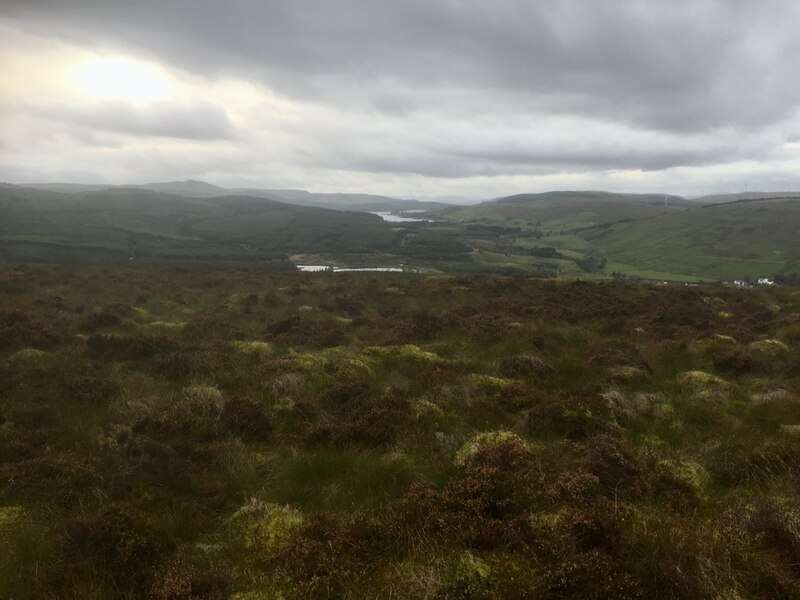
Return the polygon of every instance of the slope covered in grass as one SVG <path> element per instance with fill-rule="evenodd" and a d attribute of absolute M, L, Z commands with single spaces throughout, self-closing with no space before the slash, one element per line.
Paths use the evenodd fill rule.
<path fill-rule="evenodd" d="M 483 221 L 520 227 L 535 227 L 549 233 L 626 220 L 646 218 L 689 206 L 688 202 L 676 196 L 667 196 L 667 207 L 664 194 L 619 194 L 589 191 L 565 191 L 536 194 L 521 194 L 472 206 L 447 209 L 441 212 L 444 218 L 459 221 Z"/>
<path fill-rule="evenodd" d="M 610 260 L 644 269 L 676 272 L 713 279 L 731 279 L 744 276 L 757 277 L 771 276 L 777 272 L 797 270 L 800 259 L 800 244 L 797 232 L 800 228 L 800 198 L 776 198 L 715 205 L 669 214 L 633 223 L 621 223 L 608 228 L 599 228 L 582 234 L 587 241 L 600 249 Z"/>

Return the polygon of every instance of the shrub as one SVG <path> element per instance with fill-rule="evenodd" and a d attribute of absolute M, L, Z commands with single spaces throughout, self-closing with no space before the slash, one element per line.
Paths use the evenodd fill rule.
<path fill-rule="evenodd" d="M 500 366 L 500 371 L 504 376 L 508 377 L 529 376 L 533 375 L 538 376 L 545 376 L 553 373 L 553 368 L 548 364 L 538 357 L 530 355 L 515 355 L 501 359 Z"/>
<path fill-rule="evenodd" d="M 458 452 L 456 456 L 456 464 L 463 466 L 467 465 L 475 459 L 490 450 L 494 446 L 505 445 L 505 444 L 517 446 L 526 452 L 528 452 L 527 446 L 523 439 L 518 435 L 512 432 L 506 431 L 492 431 L 479 433 L 463 446 Z"/>
<path fill-rule="evenodd" d="M 748 525 L 749 532 L 756 537 L 757 543 L 763 547 L 773 550 L 781 556 L 785 564 L 790 565 L 796 577 L 800 578 L 800 507 L 782 505 L 775 502 L 759 502 L 751 513 Z"/>
<path fill-rule="evenodd" d="M 580 598 L 588 600 L 632 600 L 643 599 L 647 597 L 640 588 L 634 576 L 615 558 L 599 551 L 593 550 L 574 555 L 561 562 L 545 574 L 546 590 L 546 597 L 559 598 Z"/>
<path fill-rule="evenodd" d="M 325 444 L 340 448 L 352 445 L 373 448 L 384 448 L 393 444 L 401 433 L 408 430 L 414 421 L 409 401 L 390 390 L 379 396 L 367 386 L 360 382 L 355 384 L 340 383 L 325 391 L 319 399 L 319 404 L 326 412 L 317 419 L 307 424 L 304 435 L 305 443 L 314 447 Z"/>
<path fill-rule="evenodd" d="M 610 401 L 599 395 L 558 393 L 541 401 L 529 412 L 527 419 L 527 430 L 533 434 L 561 435 L 573 438 L 582 438 L 600 433 L 610 433 L 618 430 Z"/>
<path fill-rule="evenodd" d="M 62 338 L 51 324 L 37 320 L 20 310 L 0 310 L 0 348 L 13 348 L 51 345 Z"/>
<path fill-rule="evenodd" d="M 114 504 L 103 508 L 95 517 L 75 517 L 63 523 L 60 534 L 65 555 L 73 561 L 82 557 L 89 560 L 100 569 L 105 571 L 125 587 L 134 584 L 140 589 L 147 589 L 147 582 L 151 581 L 158 565 L 171 547 L 169 536 L 161 529 L 153 518 L 137 507 L 127 504 Z"/>
<path fill-rule="evenodd" d="M 127 336 L 107 334 L 94 334 L 89 337 L 86 342 L 90 352 L 95 357 L 102 357 L 114 360 L 142 360 L 174 351 L 178 348 L 178 343 L 174 339 L 162 335 L 144 334 Z"/>
<path fill-rule="evenodd" d="M 222 600 L 228 597 L 228 591 L 230 586 L 229 575 L 218 569 L 209 569 L 191 565 L 180 557 L 169 562 L 156 576 L 156 580 L 151 589 L 150 598 L 154 600 Z"/>
<path fill-rule="evenodd" d="M 408 548 L 420 546 L 430 545 L 435 537 L 439 536 L 446 530 L 448 517 L 444 504 L 441 493 L 430 485 L 419 483 L 413 483 L 405 493 L 399 502 L 394 505 L 392 511 L 388 529 L 393 539 Z"/>
<path fill-rule="evenodd" d="M 767 481 L 779 478 L 786 478 L 790 481 L 800 481 L 800 436 L 781 436 L 774 440 L 766 441 L 756 441 L 743 437 L 736 437 L 725 441 L 715 456 L 711 468 L 712 474 L 724 485 L 739 485 Z"/>
<path fill-rule="evenodd" d="M 481 447 L 469 457 L 462 472 L 444 490 L 442 499 L 445 509 L 449 514 L 449 527 L 452 534 L 465 541 L 469 546 L 479 548 L 492 548 L 501 545 L 507 548 L 525 546 L 530 529 L 527 514 L 543 481 L 541 468 L 526 447 L 513 437 L 494 441 Z"/>
<path fill-rule="evenodd" d="M 234 398 L 226 401 L 220 414 L 220 423 L 225 430 L 235 434 L 249 441 L 257 441 L 267 439 L 272 429 L 272 421 L 264 409 L 262 405 L 250 399 L 244 398 Z"/>
<path fill-rule="evenodd" d="M 347 583 L 364 576 L 369 570 L 372 563 L 380 558 L 380 539 L 373 525 L 363 514 L 357 512 L 341 517 L 328 513 L 316 513 L 299 529 L 287 544 L 281 547 L 274 560 L 279 572 L 293 581 L 304 597 L 335 597 L 340 595 L 342 587 Z"/>
<path fill-rule="evenodd" d="M 660 459 L 652 466 L 651 493 L 656 500 L 661 500 L 678 507 L 695 504 L 703 498 L 704 488 L 707 482 L 708 476 L 704 469 L 696 463 L 684 461 Z"/>
<path fill-rule="evenodd" d="M 90 375 L 80 375 L 68 380 L 65 385 L 65 390 L 68 395 L 77 401 L 100 406 L 106 406 L 120 394 L 120 385 L 115 381 L 105 377 L 101 377 Z"/>

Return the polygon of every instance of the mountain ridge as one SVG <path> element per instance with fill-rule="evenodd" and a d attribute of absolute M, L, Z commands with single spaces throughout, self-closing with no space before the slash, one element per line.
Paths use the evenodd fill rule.
<path fill-rule="evenodd" d="M 214 185 L 200 180 L 189 179 L 182 181 L 152 182 L 143 184 L 123 184 L 119 185 L 101 184 L 45 183 L 23 184 L 19 187 L 31 188 L 64 193 L 81 193 L 118 188 L 133 188 L 196 198 L 211 198 L 234 195 L 242 195 L 279 201 L 302 206 L 309 206 L 346 211 L 373 212 L 388 212 L 414 210 L 428 210 L 447 206 L 447 204 L 433 201 L 419 201 L 372 194 L 352 193 L 322 193 L 303 190 L 287 189 L 251 188 L 244 187 L 228 188 Z"/>

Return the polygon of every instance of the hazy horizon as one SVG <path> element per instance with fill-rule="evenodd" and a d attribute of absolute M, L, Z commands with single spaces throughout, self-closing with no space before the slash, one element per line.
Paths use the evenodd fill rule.
<path fill-rule="evenodd" d="M 74 186 L 142 187 L 150 185 L 189 184 L 205 184 L 225 190 L 238 191 L 246 191 L 281 192 L 304 192 L 323 195 L 371 195 L 404 200 L 415 200 L 423 202 L 436 202 L 468 205 L 526 194 L 543 194 L 551 192 L 581 193 L 588 192 L 600 192 L 614 194 L 661 194 L 691 199 L 712 196 L 774 194 L 778 197 L 782 194 L 796 195 L 800 192 L 792 188 L 780 189 L 760 189 L 754 188 L 704 191 L 698 194 L 678 194 L 668 190 L 622 190 L 585 188 L 563 189 L 521 190 L 490 196 L 438 195 L 423 195 L 409 196 L 387 193 L 378 193 L 362 190 L 337 190 L 298 188 L 282 188 L 260 185 L 222 185 L 199 179 L 190 178 L 178 181 L 149 181 L 116 183 L 84 181 L 41 181 L 19 182 L 2 181 L 0 183 L 30 187 L 63 186 Z M 287 197 L 282 200 L 291 201 Z"/>

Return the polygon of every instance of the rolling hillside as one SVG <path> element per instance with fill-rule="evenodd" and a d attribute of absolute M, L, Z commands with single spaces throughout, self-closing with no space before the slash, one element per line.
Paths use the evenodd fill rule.
<path fill-rule="evenodd" d="M 711 204 L 726 203 L 747 200 L 759 200 L 779 197 L 784 198 L 800 198 L 800 192 L 755 192 L 744 192 L 728 194 L 715 194 L 702 196 L 692 199 L 693 202 L 704 204 Z"/>
<path fill-rule="evenodd" d="M 373 214 L 325 209 L 281 202 L 265 197 L 238 195 L 191 197 L 163 192 L 170 188 L 198 194 L 218 193 L 220 189 L 198 181 L 155 185 L 157 190 L 127 187 L 56 192 L 17 186 L 0 186 L 0 259 L 10 262 L 104 265 L 137 264 L 260 266 L 275 269 L 292 269 L 294 263 L 372 266 L 396 266 L 401 263 L 450 273 L 489 273 L 514 276 L 603 278 L 618 274 L 657 280 L 692 281 L 766 277 L 797 272 L 800 264 L 800 198 L 777 198 L 702 205 L 673 196 L 616 194 L 601 192 L 555 192 L 519 195 L 467 207 L 454 207 L 430 212 L 432 222 L 388 223 Z M 347 196 L 353 201 L 373 196 Z"/>
<path fill-rule="evenodd" d="M 523 194 L 467 207 L 450 208 L 438 213 L 442 219 L 462 229 L 462 236 L 476 250 L 475 261 L 520 274 L 545 274 L 564 277 L 602 277 L 615 273 L 646 278 L 685 281 L 770 277 L 776 274 L 797 272 L 800 259 L 800 199 L 789 197 L 758 199 L 704 205 L 673 196 L 655 195 L 629 195 L 598 192 L 550 192 L 542 194 Z"/>
<path fill-rule="evenodd" d="M 134 188 L 114 188 L 98 191 L 66 194 L 6 185 L 0 188 L 0 255 L 8 262 L 20 261 L 80 264 L 119 264 L 131 262 L 182 264 L 243 264 L 254 265 L 282 263 L 288 268 L 287 255 L 298 253 L 337 254 L 392 252 L 399 247 L 399 233 L 375 215 L 298 206 L 260 198 L 229 196 L 213 198 L 189 198 Z"/>
<path fill-rule="evenodd" d="M 342 193 L 314 193 L 301 190 L 273 189 L 257 190 L 269 195 L 274 198 L 295 204 L 335 209 L 374 212 L 387 211 L 430 210 L 446 207 L 445 203 L 429 201 L 419 201 L 411 199 L 402 199 L 378 195 L 368 194 Z M 241 190 L 248 193 L 254 190 Z"/>
<path fill-rule="evenodd" d="M 122 188 L 131 188 L 191 198 L 213 198 L 229 196 L 244 196 L 267 199 L 292 204 L 345 211 L 372 212 L 389 211 L 426 210 L 442 208 L 448 206 L 442 202 L 425 201 L 421 202 L 413 199 L 400 199 L 381 195 L 350 193 L 317 193 L 294 189 L 226 188 L 195 180 L 160 182 L 137 185 L 115 186 L 100 184 L 40 183 L 21 186 L 26 188 L 65 193 L 82 193 L 94 191 L 115 190 Z"/>
<path fill-rule="evenodd" d="M 467 207 L 456 207 L 445 209 L 440 213 L 443 218 L 456 221 L 482 221 L 517 227 L 536 227 L 548 232 L 580 228 L 632 219 L 640 219 L 675 211 L 690 206 L 689 202 L 679 197 L 660 194 L 633 195 L 591 191 L 560 191 L 537 194 L 521 194 Z"/>
<path fill-rule="evenodd" d="M 731 279 L 741 277 L 771 276 L 778 272 L 797 270 L 800 259 L 800 198 L 775 198 L 704 206 L 696 209 L 666 214 L 651 219 L 595 229 L 582 234 L 589 244 L 601 250 L 610 262 L 651 270 L 676 272 L 711 279 Z"/>
<path fill-rule="evenodd" d="M 597 250 L 580 234 L 584 231 L 618 222 L 636 222 L 665 214 L 682 212 L 693 205 L 680 197 L 661 194 L 622 194 L 594 191 L 557 191 L 537 194 L 521 194 L 465 207 L 453 207 L 429 213 L 439 220 L 460 231 L 461 239 L 474 248 L 473 259 L 477 263 L 510 275 L 546 277 L 603 277 L 603 257 L 595 256 Z M 670 274 L 671 279 L 681 275 Z"/>

